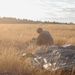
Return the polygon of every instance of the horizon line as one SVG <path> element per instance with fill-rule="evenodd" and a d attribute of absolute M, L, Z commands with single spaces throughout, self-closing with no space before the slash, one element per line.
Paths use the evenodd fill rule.
<path fill-rule="evenodd" d="M 9 16 L 11 17 L 7 16 L 9 17 L 5 16 L 0 16 L 0 18 L 10 18 L 14 19 L 12 18 L 23 20 L 23 19 L 28 20 L 35 21 L 46 22 L 53 22 L 60 23 L 64 23 L 71 24 L 69 23 L 75 24 L 74 22 L 61 22 L 55 21 L 43 20 L 45 21 L 40 20 L 36 20 L 24 18 L 14 17 Z"/>

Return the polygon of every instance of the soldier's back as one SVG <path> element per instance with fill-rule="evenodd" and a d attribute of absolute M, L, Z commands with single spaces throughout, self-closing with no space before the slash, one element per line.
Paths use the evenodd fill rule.
<path fill-rule="evenodd" d="M 40 45 L 51 45 L 55 42 L 53 42 L 53 38 L 52 37 L 48 31 L 42 31 L 38 37 L 37 40 L 37 44 Z"/>

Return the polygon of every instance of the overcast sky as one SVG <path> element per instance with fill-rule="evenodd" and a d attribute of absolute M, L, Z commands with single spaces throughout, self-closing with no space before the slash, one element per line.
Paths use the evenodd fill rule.
<path fill-rule="evenodd" d="M 52 21 L 65 22 L 74 22 L 75 24 L 75 0 L 0 0 L 0 17 L 9 17 L 22 18 L 36 20 L 46 21 L 44 20 L 48 21 Z"/>

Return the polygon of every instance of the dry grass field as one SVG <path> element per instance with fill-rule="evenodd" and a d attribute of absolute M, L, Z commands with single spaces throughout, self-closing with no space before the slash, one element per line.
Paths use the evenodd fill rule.
<path fill-rule="evenodd" d="M 34 51 L 39 48 L 39 47 L 35 45 L 31 45 L 28 47 L 24 47 L 26 46 L 25 43 L 27 41 L 31 40 L 32 38 L 36 38 L 38 35 L 36 31 L 38 27 L 40 27 L 44 29 L 44 30 L 48 30 L 51 34 L 53 37 L 55 45 L 73 44 L 75 44 L 75 25 L 71 25 L 59 24 L 53 24 L 55 25 L 51 24 L 0 24 L 0 75 L 6 75 L 8 73 L 10 75 L 75 75 L 75 73 L 72 69 L 72 71 L 66 71 L 62 70 L 61 72 L 61 70 L 54 72 L 52 72 L 44 70 L 37 68 L 33 69 L 28 63 L 28 62 L 30 58 L 21 58 L 21 54 L 24 52 L 27 52 Z"/>

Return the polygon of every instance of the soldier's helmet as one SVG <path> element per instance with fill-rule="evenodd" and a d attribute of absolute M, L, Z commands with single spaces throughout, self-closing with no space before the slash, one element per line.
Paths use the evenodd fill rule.
<path fill-rule="evenodd" d="M 43 31 L 43 29 L 42 28 L 38 28 L 37 31 L 37 33 L 39 33 Z"/>

